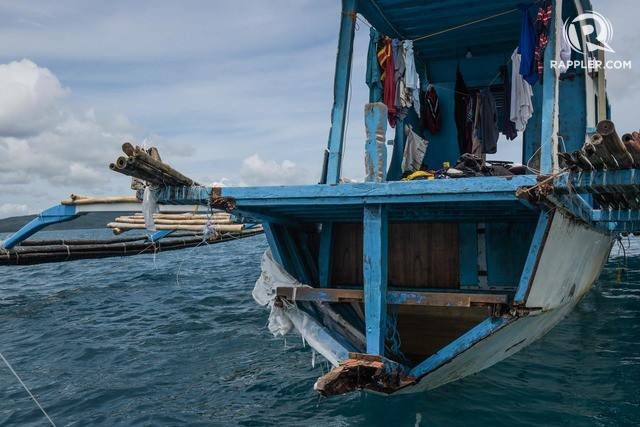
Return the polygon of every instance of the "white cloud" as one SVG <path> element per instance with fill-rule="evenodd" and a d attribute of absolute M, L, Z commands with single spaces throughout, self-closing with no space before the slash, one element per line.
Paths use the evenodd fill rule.
<path fill-rule="evenodd" d="M 48 69 L 39 67 L 30 60 L 24 59 L 19 62 L 12 62 L 8 64 L 0 64 L 0 131 L 3 136 L 26 136 L 35 134 L 53 124 L 60 114 L 57 107 L 57 102 L 66 95 L 67 90 L 63 88 L 60 82 Z"/>
<path fill-rule="evenodd" d="M 23 204 L 5 203 L 5 204 L 0 205 L 0 218 L 4 218 L 25 215 L 29 213 L 28 205 Z"/>
<path fill-rule="evenodd" d="M 96 195 L 104 194 L 111 186 L 110 181 L 114 174 L 108 170 L 108 164 L 116 158 L 119 146 L 126 140 L 132 140 L 136 127 L 122 114 L 99 114 L 91 108 L 77 109 L 64 104 L 64 97 L 68 92 L 52 72 L 27 59 L 0 65 L 0 160 L 0 184 L 10 185 L 14 193 L 21 190 L 27 193 L 33 191 L 35 182 L 42 181 L 65 193 L 50 195 L 57 200 L 63 198 L 68 191 L 65 187 L 69 187 L 73 190 L 88 190 Z"/>
<path fill-rule="evenodd" d="M 314 180 L 306 170 L 297 166 L 293 161 L 285 160 L 280 163 L 272 160 L 264 160 L 256 154 L 244 159 L 240 172 L 240 177 L 246 185 L 256 186 L 271 185 L 311 184 Z"/>

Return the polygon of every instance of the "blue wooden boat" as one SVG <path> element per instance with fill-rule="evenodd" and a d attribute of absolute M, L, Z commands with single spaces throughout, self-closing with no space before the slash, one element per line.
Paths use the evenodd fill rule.
<path fill-rule="evenodd" d="M 294 327 L 315 350 L 334 365 L 334 369 L 316 382 L 316 389 L 325 396 L 363 389 L 386 394 L 428 390 L 482 370 L 523 349 L 549 331 L 571 311 L 599 277 L 618 233 L 638 231 L 640 216 L 637 204 L 623 202 L 638 199 L 640 171 L 634 168 L 566 168 L 559 163 L 558 152 L 580 150 L 595 132 L 597 123 L 610 117 L 602 69 L 597 74 L 575 69 L 570 80 L 548 66 L 558 58 L 562 21 L 592 8 L 587 0 L 554 0 L 549 43 L 544 55 L 546 79 L 534 87 L 534 113 L 523 135 L 523 162 L 540 172 L 514 176 L 408 181 L 392 180 L 384 162 L 385 109 L 377 102 L 366 105 L 367 140 L 363 147 L 370 182 L 341 183 L 341 164 L 355 25 L 360 17 L 380 32 L 393 38 L 413 40 L 421 78 L 437 84 L 444 117 L 442 132 L 428 136 L 430 143 L 424 162 L 436 169 L 445 162 L 453 164 L 460 155 L 453 118 L 455 69 L 459 62 L 470 86 L 489 87 L 500 65 L 504 65 L 519 42 L 522 17 L 513 0 L 482 2 L 462 0 L 342 0 L 331 126 L 320 185 L 300 186 L 223 188 L 189 187 L 165 187 L 156 194 L 161 205 L 208 205 L 263 224 L 270 248 L 263 260 L 263 271 L 253 295 L 271 309 L 271 330 L 280 336 Z M 398 169 L 405 149 L 404 120 L 398 120 L 389 170 Z M 464 53 L 473 51 L 473 59 L 465 63 Z M 406 124 L 416 120 L 409 114 Z"/>

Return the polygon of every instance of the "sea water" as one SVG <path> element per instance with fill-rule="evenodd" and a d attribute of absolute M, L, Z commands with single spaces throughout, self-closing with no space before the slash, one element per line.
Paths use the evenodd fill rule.
<path fill-rule="evenodd" d="M 629 250 L 626 268 L 617 246 L 598 283 L 570 315 L 550 333 L 516 355 L 480 373 L 428 392 L 409 396 L 385 397 L 359 393 L 320 399 L 313 389 L 314 381 L 329 368 L 325 361 L 312 367 L 312 353 L 295 334 L 285 340 L 273 338 L 266 328 L 268 312 L 254 303 L 250 292 L 259 273 L 261 256 L 267 246 L 263 235 L 221 244 L 164 253 L 33 266 L 0 267 L 0 350 L 57 426 L 116 425 L 261 425 L 378 426 L 401 425 L 604 425 L 639 424 L 640 418 L 640 261 L 637 241 Z M 7 367 L 0 360 L 0 426 L 46 426 L 47 420 Z M 104 230 L 64 232 L 66 237 L 108 237 Z M 62 232 L 40 232 L 38 238 L 59 237 Z"/>

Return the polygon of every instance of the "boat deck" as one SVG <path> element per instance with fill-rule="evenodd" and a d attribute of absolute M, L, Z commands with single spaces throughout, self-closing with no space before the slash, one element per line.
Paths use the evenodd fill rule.
<path fill-rule="evenodd" d="M 540 209 L 516 197 L 516 192 L 519 188 L 535 186 L 537 178 L 534 174 L 508 177 L 483 177 L 442 180 L 426 180 L 405 182 L 363 183 L 343 183 L 336 185 L 325 185 L 219 188 L 220 197 L 233 199 L 237 212 L 259 220 L 276 223 L 289 222 L 317 223 L 330 222 L 363 222 L 363 205 L 387 205 L 389 221 L 444 221 L 457 222 L 469 220 L 479 221 L 530 220 L 538 217 Z M 184 203 L 205 204 L 209 202 L 211 189 L 197 188 L 168 188 L 159 196 L 159 203 L 165 204 Z"/>

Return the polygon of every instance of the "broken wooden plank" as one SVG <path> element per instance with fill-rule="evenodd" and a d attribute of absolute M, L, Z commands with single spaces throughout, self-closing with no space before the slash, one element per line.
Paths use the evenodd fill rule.
<path fill-rule="evenodd" d="M 507 294 L 491 294 L 444 292 L 387 291 L 387 303 L 394 305 L 470 307 L 475 305 L 492 304 L 506 304 L 510 301 Z M 299 287 L 278 287 L 276 293 L 278 297 L 292 301 L 309 301 L 334 303 L 341 302 L 353 302 L 362 303 L 364 299 L 364 291 L 357 289 L 335 289 Z"/>

